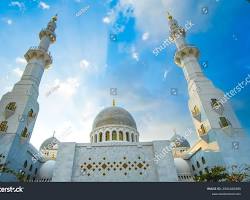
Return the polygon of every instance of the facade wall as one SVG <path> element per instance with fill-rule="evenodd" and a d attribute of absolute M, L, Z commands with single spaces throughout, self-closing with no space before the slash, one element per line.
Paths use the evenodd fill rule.
<path fill-rule="evenodd" d="M 160 181 L 176 181 L 178 180 L 173 158 L 171 152 L 156 164 L 154 161 L 154 157 L 157 152 L 159 153 L 170 142 L 166 141 L 154 141 L 156 142 L 138 143 L 131 143 L 125 142 L 101 144 L 97 144 L 93 145 L 89 144 L 61 143 L 57 156 L 57 161 L 52 181 L 59 182 L 69 181 L 76 182 L 147 182 L 151 181 L 155 182 Z"/>

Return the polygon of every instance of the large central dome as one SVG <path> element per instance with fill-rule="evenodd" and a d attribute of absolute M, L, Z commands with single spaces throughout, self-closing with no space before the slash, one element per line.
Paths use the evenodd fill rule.
<path fill-rule="evenodd" d="M 135 129 L 137 129 L 135 121 L 130 113 L 124 109 L 120 107 L 114 106 L 110 107 L 109 107 L 102 110 L 96 117 L 93 124 L 93 130 L 97 128 L 98 128 L 109 125 L 123 125 L 131 127 Z"/>

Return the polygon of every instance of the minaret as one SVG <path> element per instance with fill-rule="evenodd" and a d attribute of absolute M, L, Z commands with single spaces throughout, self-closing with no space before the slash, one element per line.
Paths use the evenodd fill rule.
<path fill-rule="evenodd" d="M 188 85 L 189 101 L 189 108 L 198 136 L 207 142 L 211 142 L 216 140 L 216 135 L 221 131 L 227 134 L 232 135 L 238 136 L 243 134 L 244 132 L 229 102 L 228 101 L 221 103 L 224 98 L 224 93 L 213 85 L 213 83 L 206 77 L 202 71 L 198 60 L 199 56 L 199 49 L 192 45 L 187 44 L 185 40 L 185 36 L 186 34 L 185 29 L 178 25 L 177 21 L 170 15 L 168 15 L 168 20 L 170 32 L 170 38 L 175 42 L 177 49 L 174 58 L 176 64 L 182 69 Z M 209 134 L 213 132 L 216 134 Z"/>
<path fill-rule="evenodd" d="M 50 45 L 56 41 L 55 28 L 56 30 L 57 15 L 52 17 L 45 29 L 42 29 L 39 35 L 40 41 L 39 46 L 31 47 L 24 56 L 27 61 L 27 65 L 20 81 L 17 82 L 11 92 L 5 94 L 0 101 L 0 154 L 4 154 L 5 159 L 1 162 L 8 162 L 14 170 L 18 166 L 22 165 L 24 157 L 35 123 L 37 115 L 39 111 L 39 105 L 37 101 L 39 90 L 39 85 L 45 69 L 47 69 L 52 63 L 52 57 L 48 50 Z"/>

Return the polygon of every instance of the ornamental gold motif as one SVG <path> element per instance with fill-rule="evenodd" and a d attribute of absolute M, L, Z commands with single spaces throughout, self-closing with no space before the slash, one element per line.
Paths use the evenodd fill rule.
<path fill-rule="evenodd" d="M 6 121 L 2 121 L 0 124 L 0 131 L 2 132 L 6 132 L 8 128 L 7 124 L 9 123 Z"/>

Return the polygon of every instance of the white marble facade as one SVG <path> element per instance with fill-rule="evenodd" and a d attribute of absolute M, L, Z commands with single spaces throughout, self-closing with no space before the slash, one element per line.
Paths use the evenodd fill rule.
<path fill-rule="evenodd" d="M 63 143 L 60 145 L 53 177 L 51 181 L 82 182 L 108 182 L 112 181 L 117 182 L 130 182 L 134 181 L 141 182 L 145 181 L 147 182 L 170 181 L 174 182 L 177 181 L 177 175 L 172 154 L 170 153 L 163 159 L 156 164 L 154 161 L 154 155 L 165 146 L 168 145 L 168 141 L 154 141 L 156 142 L 132 143 L 121 142 L 123 143 L 89 144 Z"/>

